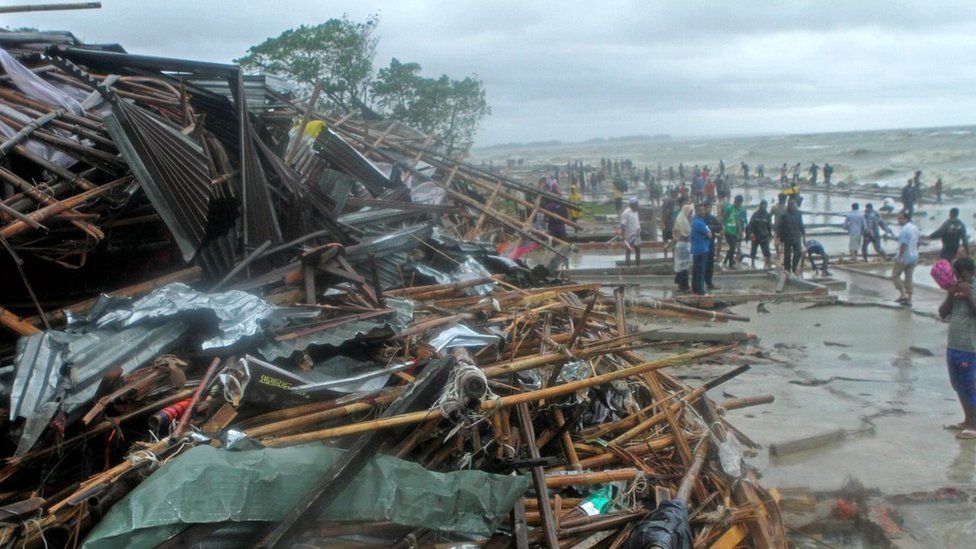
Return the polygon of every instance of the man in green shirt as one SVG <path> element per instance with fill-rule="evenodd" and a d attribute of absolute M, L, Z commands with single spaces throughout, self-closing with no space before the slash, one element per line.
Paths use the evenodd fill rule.
<path fill-rule="evenodd" d="M 725 205 L 722 218 L 724 227 L 725 238 L 728 245 L 728 249 L 723 264 L 727 265 L 727 269 L 733 269 L 736 264 L 736 256 L 739 251 L 739 245 L 744 229 L 742 219 L 744 218 L 743 195 L 737 195 L 733 202 Z"/>

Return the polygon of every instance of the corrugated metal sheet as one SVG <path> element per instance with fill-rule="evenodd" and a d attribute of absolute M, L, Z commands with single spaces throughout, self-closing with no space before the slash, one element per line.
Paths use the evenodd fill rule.
<path fill-rule="evenodd" d="M 315 148 L 319 154 L 337 168 L 355 177 L 364 185 L 371 195 L 375 197 L 380 195 L 391 186 L 390 180 L 380 169 L 331 129 L 325 128 L 318 136 L 315 142 Z"/>
<path fill-rule="evenodd" d="M 209 349 L 230 346 L 242 338 L 255 336 L 262 331 L 263 325 L 275 311 L 275 306 L 259 297 L 237 290 L 211 294 L 199 292 L 182 283 L 172 283 L 157 289 L 140 299 L 132 303 L 131 307 L 108 312 L 96 321 L 99 328 L 113 325 L 128 327 L 143 321 L 168 318 L 187 312 L 206 310 L 212 311 L 218 320 L 218 325 L 221 335 L 202 342 L 202 349 Z"/>
<path fill-rule="evenodd" d="M 106 372 L 119 366 L 126 374 L 143 367 L 165 351 L 190 328 L 188 324 L 180 320 L 172 320 L 161 325 L 131 327 L 120 330 L 109 328 L 87 331 L 50 331 L 19 338 L 15 360 L 15 372 L 10 401 L 10 419 L 25 418 L 26 422 L 17 448 L 16 456 L 28 452 L 60 409 L 69 414 L 95 397 L 99 385 Z"/>
<path fill-rule="evenodd" d="M 395 309 L 396 313 L 393 317 L 383 320 L 360 320 L 338 325 L 334 328 L 283 341 L 272 340 L 258 347 L 258 353 L 269 361 L 277 359 L 290 357 L 295 351 L 302 351 L 311 346 L 330 346 L 337 347 L 345 343 L 370 334 L 375 331 L 388 329 L 396 332 L 404 330 L 413 317 L 413 301 L 405 299 L 386 298 L 387 307 Z"/>

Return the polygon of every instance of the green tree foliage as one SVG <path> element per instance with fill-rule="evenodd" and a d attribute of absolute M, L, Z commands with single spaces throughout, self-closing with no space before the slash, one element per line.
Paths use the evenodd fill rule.
<path fill-rule="evenodd" d="M 435 137 L 436 144 L 443 146 L 450 152 L 470 146 L 482 119 L 490 113 L 483 82 L 474 74 L 459 81 L 444 75 L 438 78 L 429 78 L 421 76 L 421 66 L 417 63 L 403 63 L 394 57 L 388 67 L 380 69 L 371 86 L 372 97 L 375 105 L 381 112 Z"/>
<path fill-rule="evenodd" d="M 246 55 L 234 61 L 246 69 L 255 69 L 283 76 L 293 81 L 298 87 L 298 94 L 308 97 L 317 81 L 322 81 L 324 94 L 335 106 L 346 108 L 365 99 L 373 71 L 372 65 L 377 39 L 373 35 L 378 22 L 378 15 L 370 16 L 364 23 L 350 21 L 347 15 L 312 26 L 303 25 L 297 28 L 288 30 L 248 49 Z"/>

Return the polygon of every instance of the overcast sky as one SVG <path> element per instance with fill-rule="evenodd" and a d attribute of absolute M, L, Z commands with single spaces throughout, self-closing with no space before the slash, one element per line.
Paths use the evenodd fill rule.
<path fill-rule="evenodd" d="M 86 42 L 119 42 L 130 52 L 227 62 L 242 55 L 249 46 L 299 24 L 314 24 L 345 13 L 360 21 L 373 12 L 381 13 L 376 68 L 387 65 L 391 57 L 419 62 L 428 76 L 477 74 L 484 80 L 493 114 L 484 122 L 477 144 L 555 139 L 565 141 L 638 134 L 711 135 L 776 132 L 789 133 L 971 124 L 976 120 L 976 10 L 970 1 L 832 0 L 776 2 L 762 0 L 653 2 L 647 1 L 554 2 L 465 0 L 331 1 L 195 0 L 102 0 L 102 10 L 0 15 L 2 26 L 69 30 Z M 29 0 L 0 0 L 0 4 L 23 3 Z"/>

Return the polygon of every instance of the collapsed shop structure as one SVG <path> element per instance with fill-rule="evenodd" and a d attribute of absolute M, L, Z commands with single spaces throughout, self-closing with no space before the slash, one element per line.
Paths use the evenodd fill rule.
<path fill-rule="evenodd" d="M 723 411 L 765 400 L 711 402 L 704 393 L 747 369 L 720 366 L 734 346 L 698 346 L 645 335 L 627 323 L 635 314 L 736 321 L 732 316 L 671 304 L 627 306 L 623 293 L 597 283 L 577 284 L 510 258 L 510 250 L 538 248 L 554 255 L 568 255 L 573 245 L 553 239 L 527 222 L 548 203 L 565 199 L 444 154 L 429 137 L 394 121 L 317 112 L 261 76 L 247 76 L 236 66 L 129 54 L 118 45 L 84 45 L 68 33 L 0 33 L 0 239 L 7 284 L 0 291 L 0 323 L 5 331 L 0 382 L 9 402 L 4 428 L 0 541 L 55 546 L 184 546 L 204 539 L 234 545 L 284 546 L 296 542 L 430 546 L 468 540 L 491 545 L 714 546 L 786 547 L 786 537 L 775 502 L 741 461 L 739 448 L 753 443 L 723 420 Z M 715 377 L 695 389 L 668 374 L 667 366 L 703 361 L 716 363 Z"/>

